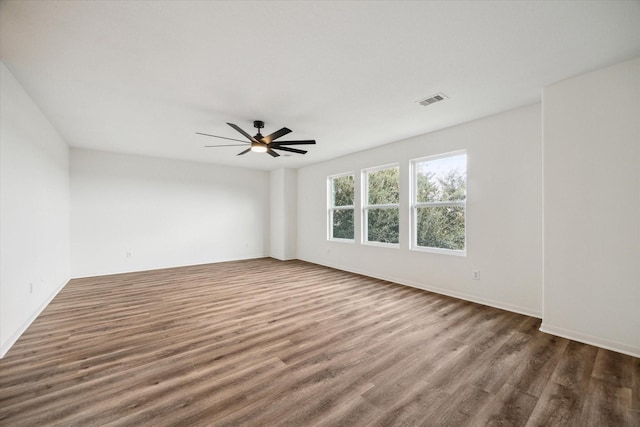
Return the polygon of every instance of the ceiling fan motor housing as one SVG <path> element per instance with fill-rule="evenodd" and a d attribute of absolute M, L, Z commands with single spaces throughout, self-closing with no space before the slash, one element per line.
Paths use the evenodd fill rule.
<path fill-rule="evenodd" d="M 255 120 L 253 123 L 253 126 L 258 129 L 260 129 L 264 128 L 264 122 L 259 120 Z"/>

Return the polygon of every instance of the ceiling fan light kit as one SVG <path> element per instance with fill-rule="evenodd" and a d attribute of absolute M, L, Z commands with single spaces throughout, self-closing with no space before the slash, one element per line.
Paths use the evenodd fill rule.
<path fill-rule="evenodd" d="M 268 149 L 266 144 L 262 143 L 258 143 L 252 142 L 251 145 L 251 149 L 250 149 L 252 152 L 263 153 L 267 152 Z"/>
<path fill-rule="evenodd" d="M 308 151 L 287 147 L 289 145 L 311 145 L 317 142 L 313 140 L 281 141 L 273 142 L 277 139 L 291 132 L 291 130 L 285 127 L 267 136 L 263 136 L 260 131 L 264 126 L 264 122 L 259 120 L 255 120 L 252 125 L 259 130 L 256 135 L 252 136 L 236 125 L 232 123 L 226 123 L 230 126 L 243 135 L 248 141 L 241 140 L 198 132 L 196 134 L 241 142 L 244 144 L 233 144 L 209 146 L 204 146 L 210 148 L 218 147 L 241 146 L 245 146 L 250 143 L 250 147 L 236 155 L 243 155 L 250 151 L 258 153 L 266 153 L 274 157 L 281 156 L 275 150 L 283 151 L 300 154 L 304 154 Z"/>

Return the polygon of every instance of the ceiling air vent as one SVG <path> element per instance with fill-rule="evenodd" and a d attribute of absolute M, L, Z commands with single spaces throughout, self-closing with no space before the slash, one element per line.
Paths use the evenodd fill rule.
<path fill-rule="evenodd" d="M 417 101 L 420 105 L 424 106 L 428 106 L 437 102 L 442 101 L 448 98 L 444 93 L 438 93 L 438 94 L 428 97 L 419 101 Z"/>

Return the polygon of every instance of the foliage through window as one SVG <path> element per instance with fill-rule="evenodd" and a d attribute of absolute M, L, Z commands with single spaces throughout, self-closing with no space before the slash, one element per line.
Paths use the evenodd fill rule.
<path fill-rule="evenodd" d="M 412 215 L 413 225 L 412 229 L 413 237 L 412 244 L 413 248 L 424 248 L 437 251 L 443 250 L 447 252 L 454 251 L 463 254 L 465 250 L 466 175 L 466 153 L 458 152 L 439 156 L 413 160 L 413 192 Z"/>
<path fill-rule="evenodd" d="M 329 239 L 339 239 L 354 240 L 354 191 L 355 187 L 353 174 L 347 174 L 329 177 Z"/>
<path fill-rule="evenodd" d="M 399 244 L 399 167 L 395 165 L 364 170 L 363 174 L 365 193 L 363 207 L 364 241 L 391 244 Z"/>

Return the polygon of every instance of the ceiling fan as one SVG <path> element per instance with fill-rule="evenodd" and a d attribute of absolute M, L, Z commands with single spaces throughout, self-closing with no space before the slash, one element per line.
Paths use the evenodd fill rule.
<path fill-rule="evenodd" d="M 249 148 L 237 154 L 243 155 L 250 151 L 261 153 L 267 153 L 274 157 L 278 157 L 280 154 L 273 150 L 279 150 L 293 153 L 304 154 L 308 151 L 287 147 L 289 145 L 304 145 L 315 144 L 316 140 L 308 140 L 286 141 L 275 142 L 275 140 L 291 132 L 291 130 L 285 127 L 269 135 L 265 136 L 261 134 L 260 129 L 264 128 L 264 122 L 257 120 L 252 123 L 258 130 L 256 135 L 252 136 L 236 125 L 232 123 L 226 123 L 247 138 L 250 141 L 245 141 L 237 139 L 197 132 L 196 134 L 229 140 L 243 142 L 243 144 L 234 144 L 206 146 L 204 147 L 218 147 L 241 146 L 246 146 L 246 144 L 250 144 Z"/>

